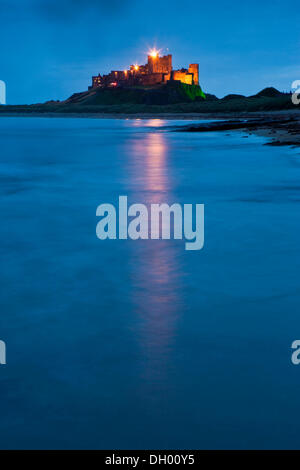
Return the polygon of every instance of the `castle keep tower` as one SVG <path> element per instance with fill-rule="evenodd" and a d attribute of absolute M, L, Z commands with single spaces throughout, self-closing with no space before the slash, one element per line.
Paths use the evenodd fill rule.
<path fill-rule="evenodd" d="M 172 71 L 172 55 L 162 56 L 164 57 L 159 57 L 158 53 L 153 52 L 151 55 L 148 55 L 148 73 L 152 74 L 153 73 L 157 73 L 170 74 Z"/>

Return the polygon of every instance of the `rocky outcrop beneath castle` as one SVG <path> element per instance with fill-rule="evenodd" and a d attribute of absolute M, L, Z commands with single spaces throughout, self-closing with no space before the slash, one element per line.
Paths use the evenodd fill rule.
<path fill-rule="evenodd" d="M 92 89 L 88 92 L 74 94 L 67 100 L 63 104 L 94 105 L 117 105 L 127 103 L 135 104 L 158 105 L 164 105 L 189 102 L 197 100 L 205 100 L 205 95 L 199 85 L 187 85 L 183 83 L 174 81 L 166 84 L 147 87 L 129 87 L 123 86 L 110 88 L 108 87 Z"/>

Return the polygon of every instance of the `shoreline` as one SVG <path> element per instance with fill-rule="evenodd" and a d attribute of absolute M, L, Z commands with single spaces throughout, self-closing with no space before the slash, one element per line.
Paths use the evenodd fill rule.
<path fill-rule="evenodd" d="M 0 117 L 31 117 L 35 118 L 39 117 L 50 118 L 62 118 L 105 119 L 109 119 L 132 120 L 142 119 L 146 120 L 148 119 L 171 120 L 210 120 L 212 117 L 206 114 L 192 113 L 146 113 L 135 113 L 137 114 L 121 113 L 53 113 L 49 112 L 41 113 L 19 113 L 0 113 Z M 224 119 L 223 115 L 220 119 Z"/>
<path fill-rule="evenodd" d="M 285 146 L 300 147 L 300 110 L 281 110 L 283 111 L 224 113 L 140 113 L 134 114 L 124 113 L 60 113 L 48 112 L 42 113 L 34 112 L 30 113 L 22 112 L 0 113 L 0 117 L 62 118 L 105 119 L 138 120 L 153 120 L 202 121 L 209 121 L 206 123 L 202 123 L 178 127 L 175 131 L 192 132 L 214 132 L 243 131 L 250 135 L 254 134 L 271 139 L 264 145 L 279 146 Z M 216 122 L 208 122 L 212 120 Z"/>
<path fill-rule="evenodd" d="M 53 112 L 49 111 L 41 112 L 29 111 L 25 112 L 20 111 L 2 112 L 0 107 L 0 117 L 34 117 L 57 118 L 80 118 L 103 119 L 151 119 L 194 120 L 228 119 L 245 119 L 248 117 L 259 118 L 270 117 L 268 116 L 280 117 L 285 116 L 290 117 L 294 116 L 300 118 L 300 106 L 299 109 L 292 110 L 270 111 L 255 111 L 251 112 L 247 111 L 241 112 L 212 112 L 208 113 L 194 112 L 177 112 L 165 113 L 161 112 L 153 113 L 144 113 L 140 112 L 134 113 L 105 113 L 107 112 L 98 113 L 60 112 Z"/>

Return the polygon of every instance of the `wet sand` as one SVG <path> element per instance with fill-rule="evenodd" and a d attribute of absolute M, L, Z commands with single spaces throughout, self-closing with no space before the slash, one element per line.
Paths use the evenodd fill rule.
<path fill-rule="evenodd" d="M 266 137 L 271 140 L 265 145 L 278 146 L 282 146 L 286 145 L 296 147 L 300 146 L 300 114 L 298 110 L 297 112 L 257 113 L 255 115 L 239 116 L 231 116 L 231 119 L 208 123 L 185 126 L 180 129 L 181 131 L 190 132 L 198 132 L 235 131 L 237 130 L 244 131 L 248 134 L 254 134 Z"/>

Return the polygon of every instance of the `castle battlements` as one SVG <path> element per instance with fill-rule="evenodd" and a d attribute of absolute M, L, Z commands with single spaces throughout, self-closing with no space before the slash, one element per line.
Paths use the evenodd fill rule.
<path fill-rule="evenodd" d="M 154 50 L 149 53 L 147 64 L 144 65 L 132 64 L 128 70 L 118 71 L 119 70 L 113 71 L 106 75 L 102 75 L 100 74 L 92 77 L 92 86 L 88 88 L 90 89 L 102 87 L 133 86 L 148 86 L 166 83 L 169 81 L 178 81 L 190 85 L 199 85 L 199 64 L 190 64 L 188 69 L 183 68 L 179 70 L 173 70 L 172 63 L 172 55 L 167 55 L 160 57 L 158 51 Z"/>

